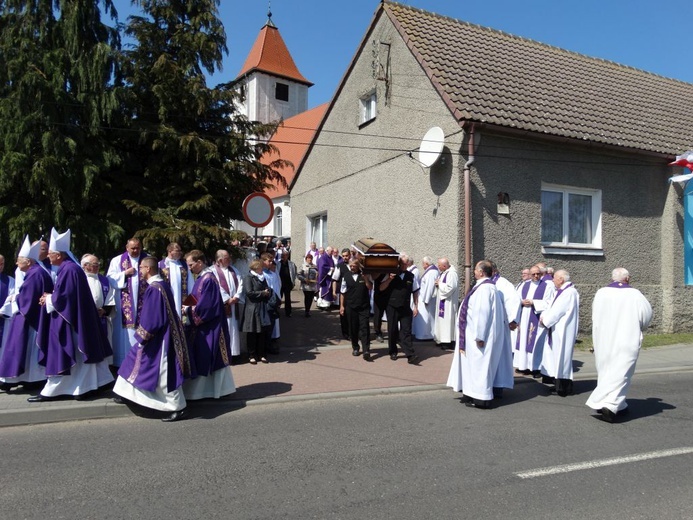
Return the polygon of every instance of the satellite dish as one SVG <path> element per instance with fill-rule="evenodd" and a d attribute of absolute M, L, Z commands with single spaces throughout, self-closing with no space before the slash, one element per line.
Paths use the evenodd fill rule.
<path fill-rule="evenodd" d="M 443 149 L 444 143 L 444 131 L 439 127 L 431 127 L 426 133 L 422 140 L 419 150 L 419 162 L 423 164 L 426 168 L 432 166 L 438 159 Z"/>

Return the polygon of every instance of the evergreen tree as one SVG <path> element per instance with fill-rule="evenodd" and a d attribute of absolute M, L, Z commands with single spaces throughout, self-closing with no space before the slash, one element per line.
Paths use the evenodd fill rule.
<path fill-rule="evenodd" d="M 242 200 L 251 192 L 263 189 L 268 181 L 285 183 L 276 168 L 284 163 L 280 160 L 265 166 L 258 159 L 270 150 L 262 136 L 270 136 L 276 127 L 248 121 L 236 108 L 237 93 L 230 83 L 208 88 L 204 72 L 212 73 L 221 67 L 223 54 L 227 52 L 223 27 L 218 17 L 218 0 L 132 0 L 141 10 L 141 15 L 129 17 L 126 33 L 134 43 L 124 53 L 123 69 L 128 92 L 127 105 L 131 122 L 126 158 L 121 176 L 129 191 L 125 204 L 139 220 L 136 234 L 145 240 L 145 247 L 161 252 L 168 241 L 180 242 L 186 250 L 192 247 L 208 250 L 230 241 L 230 220 L 239 217 Z"/>
<path fill-rule="evenodd" d="M 61 231 L 71 227 L 77 251 L 103 251 L 111 249 L 124 230 L 118 224 L 116 205 L 112 203 L 111 186 L 102 179 L 102 173 L 117 168 L 119 157 L 111 145 L 108 127 L 118 106 L 115 50 L 119 48 L 119 36 L 116 30 L 102 23 L 100 5 L 112 19 L 115 13 L 111 0 L 1 0 L 0 5 L 0 231 L 0 250 L 13 253 L 26 232 L 36 239 L 41 233 L 47 236 L 53 225 Z"/>

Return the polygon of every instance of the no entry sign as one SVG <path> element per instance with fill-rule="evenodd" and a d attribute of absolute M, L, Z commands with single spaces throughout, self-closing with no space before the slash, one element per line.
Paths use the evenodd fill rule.
<path fill-rule="evenodd" d="M 274 207 L 272 201 L 266 194 L 260 192 L 256 192 L 247 196 L 244 201 L 242 206 L 242 210 L 245 221 L 252 226 L 257 228 L 266 226 L 272 220 L 274 213 Z"/>

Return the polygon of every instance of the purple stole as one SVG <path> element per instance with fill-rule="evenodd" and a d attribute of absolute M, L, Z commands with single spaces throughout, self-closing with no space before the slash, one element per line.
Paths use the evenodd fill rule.
<path fill-rule="evenodd" d="M 188 268 L 186 263 L 182 262 L 179 266 L 181 273 L 181 300 L 185 299 L 188 294 Z M 166 266 L 166 259 L 162 259 L 159 263 L 159 267 L 160 273 L 162 277 L 166 282 L 170 284 L 170 268 Z"/>
<path fill-rule="evenodd" d="M 458 346 L 460 351 L 465 352 L 466 348 L 465 339 L 467 317 L 469 302 L 471 297 L 480 286 L 486 283 L 493 283 L 491 279 L 485 279 L 483 282 L 475 284 L 475 286 L 468 292 L 463 301 L 460 312 L 458 324 L 459 334 Z"/>
<path fill-rule="evenodd" d="M 633 288 L 628 283 L 622 282 L 612 282 L 611 284 L 607 285 L 607 287 L 614 288 Z"/>
<path fill-rule="evenodd" d="M 530 312 L 529 317 L 528 338 L 527 336 L 526 350 L 528 353 L 532 353 L 535 345 L 539 322 L 539 318 L 534 312 Z M 541 281 L 533 295 L 533 299 L 542 299 L 547 286 L 547 282 Z M 523 300 L 527 298 L 531 281 L 523 286 L 521 292 Z M 515 350 L 519 350 L 520 340 L 520 335 L 518 334 Z"/>
<path fill-rule="evenodd" d="M 4 273 L 0 273 L 0 305 L 3 305 L 8 295 L 9 289 L 9 276 Z M 4 329 L 5 319 L 0 317 L 0 341 L 2 338 L 2 333 Z"/>
<path fill-rule="evenodd" d="M 128 277 L 126 287 L 121 290 L 122 326 L 126 328 L 134 328 L 141 309 L 143 298 L 147 285 L 146 281 L 142 277 L 138 271 L 137 275 L 139 279 L 137 306 L 136 310 L 133 314 L 132 297 L 132 277 Z M 128 269 L 132 266 L 128 252 L 127 251 L 121 255 L 120 264 L 121 270 L 124 271 Z M 148 256 L 146 253 L 142 252 L 139 257 L 140 261 L 144 258 Z"/>
<path fill-rule="evenodd" d="M 98 277 L 102 290 L 104 302 L 105 303 L 110 287 L 109 281 L 107 277 L 101 274 L 98 274 Z M 100 317 L 101 326 L 104 332 L 107 336 L 107 318 L 105 315 Z"/>
<path fill-rule="evenodd" d="M 225 276 L 222 268 L 215 264 L 214 267 L 218 276 L 221 288 L 225 291 L 232 297 L 231 291 Z M 233 279 L 236 290 L 238 289 L 238 281 L 237 277 L 235 273 L 231 267 L 229 267 L 228 270 L 231 275 Z M 235 302 L 230 308 L 229 316 L 233 315 L 231 313 L 237 304 Z"/>
<path fill-rule="evenodd" d="M 445 312 L 445 302 L 446 300 L 441 299 L 439 304 L 438 313 L 438 317 L 443 318 L 444 318 Z M 447 275 L 449 271 L 449 269 L 443 274 L 442 281 L 444 283 L 445 283 Z"/>
<path fill-rule="evenodd" d="M 574 285 L 570 282 L 567 282 L 569 283 L 563 285 L 561 289 L 558 290 L 556 294 L 552 303 L 552 305 L 553 305 L 560 295 L 563 293 L 564 289 Z M 552 346 L 552 331 L 553 327 L 547 329 L 548 333 L 547 334 L 547 339 L 549 346 Z"/>

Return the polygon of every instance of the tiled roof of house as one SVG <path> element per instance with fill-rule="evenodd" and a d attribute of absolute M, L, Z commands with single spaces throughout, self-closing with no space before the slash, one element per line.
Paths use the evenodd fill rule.
<path fill-rule="evenodd" d="M 276 26 L 270 20 L 261 30 L 236 79 L 256 70 L 295 81 L 310 86 L 314 85 L 300 73 L 291 56 Z"/>
<path fill-rule="evenodd" d="M 328 107 L 328 102 L 284 120 L 283 125 L 278 127 L 269 142 L 280 150 L 280 156 L 274 154 L 262 157 L 261 161 L 266 164 L 279 158 L 292 162 L 293 166 L 277 169 L 285 178 L 287 185 L 291 185 L 296 173 L 314 137 L 316 131 Z M 279 186 L 272 186 L 264 191 L 271 199 L 287 195 L 287 188 Z"/>
<path fill-rule="evenodd" d="M 693 144 L 693 85 L 608 61 L 590 57 L 505 33 L 396 3 L 385 1 L 383 8 L 458 120 L 467 120 L 562 137 L 671 155 L 690 149 Z"/>

